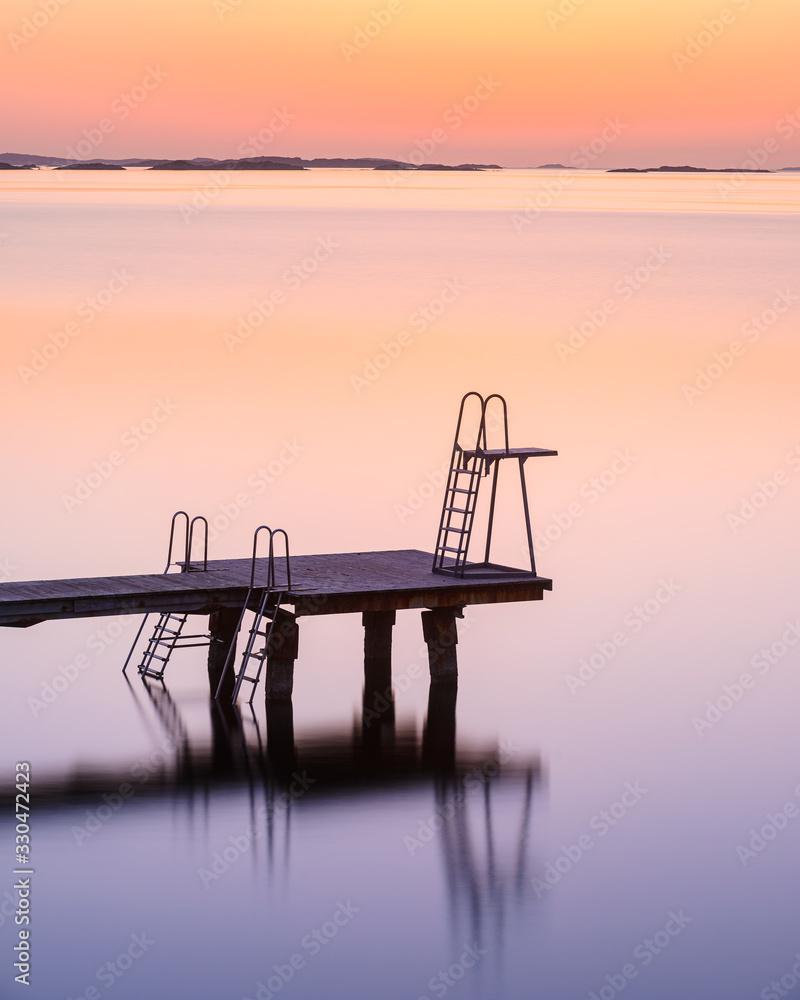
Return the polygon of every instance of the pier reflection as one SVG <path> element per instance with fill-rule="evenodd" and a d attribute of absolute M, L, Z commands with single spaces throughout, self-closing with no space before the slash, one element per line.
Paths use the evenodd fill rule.
<path fill-rule="evenodd" d="M 265 868 L 269 879 L 290 877 L 293 817 L 301 810 L 324 825 L 326 807 L 348 805 L 368 823 L 388 795 L 404 795 L 408 805 L 404 842 L 411 856 L 424 848 L 440 852 L 453 941 L 490 941 L 502 952 L 503 929 L 514 908 L 532 903 L 529 857 L 534 797 L 541 780 L 540 761 L 510 746 L 457 740 L 455 686 L 431 686 L 422 734 L 412 722 L 398 722 L 390 690 L 365 689 L 362 710 L 349 725 L 296 733 L 291 701 L 268 702 L 265 711 L 188 700 L 182 705 L 164 684 L 132 680 L 129 691 L 157 749 L 147 758 L 111 769 L 84 769 L 57 779 L 39 775 L 37 808 L 42 811 L 63 806 L 97 809 L 98 800 L 126 782 L 134 786 L 133 801 L 169 797 L 172 808 L 185 813 L 188 838 L 203 837 L 213 805 L 220 792 L 238 791 L 246 797 L 251 824 L 265 834 L 258 839 L 265 853 L 252 863 Z M 207 717 L 204 725 L 198 724 L 197 710 Z M 11 789 L 3 789 L 0 798 L 11 797 Z"/>

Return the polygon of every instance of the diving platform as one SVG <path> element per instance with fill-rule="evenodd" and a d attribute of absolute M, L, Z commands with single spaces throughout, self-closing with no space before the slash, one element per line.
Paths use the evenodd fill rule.
<path fill-rule="evenodd" d="M 208 646 L 208 672 L 212 697 L 235 703 L 244 685 L 251 703 L 265 666 L 266 699 L 291 699 L 299 639 L 298 619 L 307 616 L 361 613 L 364 630 L 365 689 L 391 702 L 391 643 L 397 610 L 420 609 L 432 685 L 457 684 L 457 620 L 468 605 L 539 601 L 553 585 L 536 570 L 525 470 L 527 460 L 558 454 L 553 449 L 509 447 L 507 403 L 502 396 L 468 392 L 461 401 L 434 553 L 413 549 L 290 556 L 287 530 L 262 524 L 255 530 L 251 558 L 208 560 L 209 523 L 205 517 L 178 510 L 172 517 L 166 566 L 161 574 L 0 583 L 0 627 L 26 628 L 48 620 L 145 614 L 122 671 L 137 657 L 140 677 L 161 682 L 174 651 L 192 646 Z M 523 569 L 500 565 L 491 558 L 499 469 L 505 465 L 518 466 L 529 566 Z M 490 490 L 482 561 L 469 558 L 481 482 L 488 478 Z M 237 639 L 251 614 L 239 666 L 235 667 Z M 503 440 L 503 448 L 488 447 L 491 421 Z M 190 633 L 197 616 L 208 616 L 208 630 Z M 158 617 L 149 634 L 144 631 L 150 614 Z M 268 542 L 268 556 L 259 555 L 259 544 Z M 494 418 L 488 408 L 494 401 Z"/>

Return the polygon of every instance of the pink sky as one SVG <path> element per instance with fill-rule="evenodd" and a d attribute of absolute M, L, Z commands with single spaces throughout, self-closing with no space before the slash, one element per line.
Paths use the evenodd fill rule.
<path fill-rule="evenodd" d="M 5 97 L 3 145 L 6 151 L 68 156 L 80 143 L 95 156 L 241 156 L 256 136 L 255 153 L 312 156 L 378 155 L 408 159 L 415 149 L 426 148 L 428 162 L 494 161 L 506 166 L 536 165 L 551 161 L 603 167 L 671 162 L 740 166 L 762 149 L 770 167 L 800 164 L 800 97 L 796 85 L 796 40 L 800 35 L 800 5 L 794 0 L 672 0 L 656 4 L 633 0 L 428 0 L 169 0 L 5 0 L 0 17 L 6 52 L 0 71 Z M 587 164 L 574 163 L 583 145 L 594 151 Z"/>

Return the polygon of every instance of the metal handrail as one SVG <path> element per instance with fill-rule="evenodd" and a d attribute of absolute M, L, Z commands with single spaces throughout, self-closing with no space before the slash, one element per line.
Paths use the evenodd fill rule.
<path fill-rule="evenodd" d="M 255 576 L 257 559 L 258 535 L 263 529 L 269 532 L 268 562 L 266 587 L 270 589 L 276 589 L 274 559 L 275 561 L 274 540 L 276 535 L 282 535 L 284 539 L 284 553 L 286 561 L 287 581 L 284 589 L 291 589 L 291 576 L 288 534 L 285 529 L 272 529 L 266 525 L 261 525 L 254 531 L 253 550 L 251 567 L 250 590 L 256 589 Z"/>
<path fill-rule="evenodd" d="M 207 571 L 208 535 L 208 522 L 203 516 L 197 516 L 190 520 L 188 513 L 182 509 L 173 514 L 170 527 L 167 562 L 164 571 L 165 575 L 169 573 L 170 568 L 173 564 L 173 548 L 175 543 L 176 523 L 179 517 L 185 518 L 184 532 L 183 561 L 176 560 L 175 564 L 180 566 L 180 571 L 185 572 L 189 569 L 194 522 L 200 520 L 204 522 L 205 528 L 204 561 L 203 569 Z M 151 613 L 147 613 L 142 620 L 122 668 L 122 672 L 126 674 L 127 668 Z"/>
<path fill-rule="evenodd" d="M 288 532 L 284 529 L 276 529 L 271 533 L 269 555 L 270 563 L 271 585 L 274 589 L 279 589 L 275 582 L 274 549 L 274 540 L 276 535 L 282 535 L 284 539 L 284 555 L 286 562 L 286 583 L 284 588 L 282 585 L 280 589 L 291 590 L 291 576 Z"/>
<path fill-rule="evenodd" d="M 509 454 L 508 413 L 507 403 L 504 397 L 496 393 L 488 395 L 483 403 L 482 425 L 484 441 L 484 451 L 486 448 L 486 416 L 488 409 L 488 405 L 491 399 L 496 398 L 501 401 L 503 408 L 503 415 L 505 443 L 505 453 Z"/>
<path fill-rule="evenodd" d="M 235 647 L 238 636 L 241 631 L 245 614 L 249 607 L 255 591 L 264 591 L 242 659 L 234 689 L 233 700 L 235 704 L 245 673 L 247 662 L 251 655 L 258 624 L 267 610 L 271 595 L 278 593 L 273 615 L 265 642 L 265 648 L 268 647 L 277 616 L 277 611 L 287 590 L 291 589 L 291 576 L 288 534 L 285 529 L 272 529 L 266 525 L 261 525 L 254 531 L 250 583 L 218 682 L 215 698 L 219 698 L 222 691 L 224 679 L 235 658 Z M 264 587 L 256 587 L 255 576 L 257 563 L 259 533 L 265 530 L 269 533 L 267 580 Z M 275 584 L 275 549 L 274 540 L 276 535 L 282 535 L 284 539 L 284 548 L 286 563 L 286 584 Z M 256 685 L 254 684 L 250 699 L 251 704 Z"/>
<path fill-rule="evenodd" d="M 474 450 L 478 450 L 481 445 L 481 435 L 483 435 L 483 448 L 486 444 L 485 429 L 485 401 L 481 394 L 476 391 L 470 391 L 463 396 L 460 405 L 453 447 L 453 454 L 455 455 L 457 451 L 461 452 L 471 450 L 463 448 L 459 445 L 459 440 L 466 402 L 469 397 L 475 396 L 480 400 L 481 406 L 481 418 L 478 429 Z"/>
<path fill-rule="evenodd" d="M 188 513 L 182 510 L 178 510 L 172 517 L 170 531 L 167 563 L 164 572 L 167 573 L 172 563 L 172 553 L 174 540 L 176 519 L 180 516 L 184 517 L 186 522 L 185 527 L 184 550 L 185 548 L 184 558 L 184 562 L 188 561 L 188 549 L 189 541 L 190 521 Z"/>
<path fill-rule="evenodd" d="M 207 519 L 201 515 L 197 515 L 190 521 L 186 549 L 186 558 L 184 571 L 200 571 L 191 569 L 191 559 L 193 544 L 193 535 L 195 522 L 201 521 L 204 526 L 203 565 L 203 572 L 207 571 L 208 553 L 208 539 L 209 527 Z"/>

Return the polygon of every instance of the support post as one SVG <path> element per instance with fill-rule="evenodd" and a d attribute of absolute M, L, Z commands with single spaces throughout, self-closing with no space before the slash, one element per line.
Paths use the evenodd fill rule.
<path fill-rule="evenodd" d="M 521 457 L 519 460 L 519 467 L 521 483 L 521 488 L 526 527 L 527 537 L 531 566 L 531 571 L 535 576 L 536 572 L 534 549 L 531 524 L 524 468 L 525 458 Z"/>
<path fill-rule="evenodd" d="M 383 723 L 394 723 L 394 704 L 392 688 L 391 661 L 392 630 L 396 620 L 396 610 L 362 612 L 362 622 L 364 626 L 364 685 L 362 722 L 364 730 L 378 731 Z M 377 722 L 378 726 L 372 726 Z"/>
<path fill-rule="evenodd" d="M 463 618 L 463 608 L 459 606 L 422 611 L 423 634 L 428 650 L 431 684 L 457 684 L 458 675 L 456 646 L 458 641 L 456 625 L 456 618 Z"/>
<path fill-rule="evenodd" d="M 222 608 L 209 615 L 209 631 L 211 639 L 208 656 L 208 673 L 211 698 L 215 697 L 225 663 L 232 643 L 234 647 L 232 657 L 235 661 L 236 629 L 239 623 L 240 611 L 234 608 Z M 235 682 L 235 671 L 231 668 L 226 676 L 220 696 L 224 704 L 231 704 Z"/>
<path fill-rule="evenodd" d="M 385 692 L 391 689 L 391 664 L 392 630 L 396 620 L 396 611 L 366 611 L 362 613 L 362 621 L 365 630 L 364 641 L 365 689 Z"/>
<path fill-rule="evenodd" d="M 277 613 L 277 618 L 267 648 L 265 694 L 267 699 L 292 699 L 294 663 L 298 655 L 299 637 L 299 629 L 295 616 L 281 609 Z"/>

